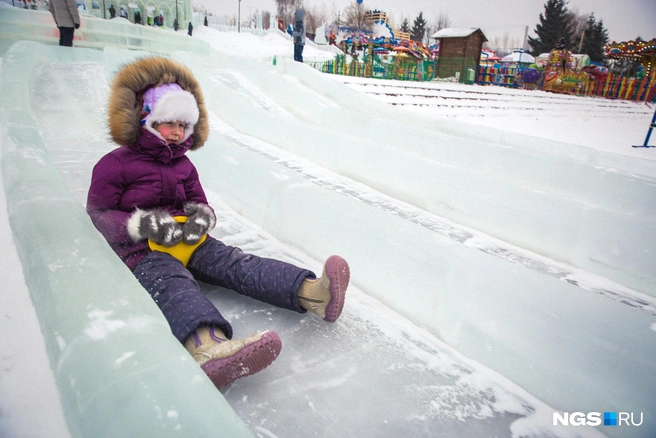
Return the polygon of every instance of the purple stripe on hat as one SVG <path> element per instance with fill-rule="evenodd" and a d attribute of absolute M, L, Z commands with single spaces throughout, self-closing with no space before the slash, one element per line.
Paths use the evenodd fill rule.
<path fill-rule="evenodd" d="M 158 100 L 165 94 L 171 91 L 178 90 L 183 90 L 178 84 L 174 83 L 170 83 L 168 84 L 164 84 L 160 86 L 151 88 L 146 91 L 143 96 L 143 111 L 147 114 L 151 112 L 155 105 Z"/>

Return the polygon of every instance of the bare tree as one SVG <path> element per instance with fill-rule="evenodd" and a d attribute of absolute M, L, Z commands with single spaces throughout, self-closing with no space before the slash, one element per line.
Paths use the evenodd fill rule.
<path fill-rule="evenodd" d="M 365 8 L 362 3 L 353 3 L 347 7 L 344 12 L 344 24 L 358 31 L 365 30 L 372 30 L 373 26 L 373 23 L 365 19 Z"/>
<path fill-rule="evenodd" d="M 432 42 L 430 37 L 436 32 L 442 29 L 450 27 L 451 21 L 448 15 L 440 10 L 440 13 L 434 18 L 432 22 L 427 25 L 423 43 L 428 47 Z"/>
<path fill-rule="evenodd" d="M 510 38 L 508 32 L 506 31 L 503 36 L 502 39 L 502 49 L 506 54 L 510 53 L 509 48 L 509 40 Z"/>
<path fill-rule="evenodd" d="M 303 0 L 275 0 L 277 9 L 278 17 L 283 17 L 285 23 L 293 23 L 294 14 L 295 10 L 303 7 Z"/>
<path fill-rule="evenodd" d="M 450 27 L 452 23 L 450 18 L 447 13 L 440 11 L 435 21 L 435 32 Z"/>
<path fill-rule="evenodd" d="M 591 14 L 580 14 L 578 7 L 577 7 L 567 11 L 570 18 L 573 39 L 572 42 L 572 48 L 575 53 L 579 53 L 582 45 L 585 32 L 588 26 L 588 22 Z"/>
<path fill-rule="evenodd" d="M 330 18 L 331 22 L 336 24 L 337 26 L 341 26 L 343 23 L 343 14 L 337 7 L 334 2 L 330 5 L 330 10 L 328 15 Z M 322 4 L 325 6 L 325 3 Z"/>
<path fill-rule="evenodd" d="M 575 38 L 583 33 L 587 27 L 588 21 L 590 14 L 580 14 L 578 6 L 568 10 L 568 15 L 570 19 L 571 27 L 573 35 Z"/>
<path fill-rule="evenodd" d="M 313 35 L 316 31 L 316 29 L 326 22 L 327 18 L 327 14 L 325 10 L 325 5 L 321 4 L 323 6 L 319 7 L 313 5 L 305 8 L 305 16 L 306 32 Z"/>

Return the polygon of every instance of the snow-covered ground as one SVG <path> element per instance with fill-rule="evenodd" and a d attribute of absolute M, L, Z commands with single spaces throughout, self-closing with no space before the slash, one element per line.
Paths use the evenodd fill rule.
<path fill-rule="evenodd" d="M 276 330 L 283 340 L 283 353 L 269 369 L 228 386 L 222 394 L 256 436 L 515 436 L 614 436 L 651 437 L 655 436 L 656 292 L 654 286 L 656 149 L 631 148 L 643 143 L 654 109 L 642 104 L 455 84 L 378 81 L 324 75 L 292 62 L 292 44 L 282 36 L 222 33 L 197 25 L 193 36 L 210 42 L 214 52 L 210 58 L 180 53 L 174 57 L 190 66 L 203 85 L 211 118 L 211 138 L 203 149 L 191 155 L 220 219 L 214 236 L 249 251 L 286 260 L 320 271 L 322 259 L 335 252 L 344 255 L 352 266 L 352 283 L 342 318 L 332 326 L 307 316 L 292 314 L 213 287 L 205 290 L 242 337 L 266 328 Z M 51 63 L 34 65 L 29 84 L 29 107 L 50 157 L 76 200 L 83 205 L 93 162 L 115 146 L 107 141 L 102 119 L 113 68 L 137 55 L 113 49 L 98 57 L 78 49 L 72 58 L 61 48 L 50 48 Z M 0 372 L 0 436 L 68 436 L 68 430 L 52 372 L 23 271 L 30 254 L 19 255 L 5 207 L 0 215 L 3 278 L 2 309 Z M 642 426 L 600 427 L 552 426 L 553 412 L 644 412 Z M 327 51 L 308 45 L 305 58 L 329 59 Z M 2 75 L 8 63 L 29 65 L 27 52 L 3 61 Z M 7 128 L 16 120 L 2 113 L 4 150 L 8 152 Z M 3 160 L 3 178 L 17 170 Z M 17 196 L 1 190 L 3 205 Z"/>

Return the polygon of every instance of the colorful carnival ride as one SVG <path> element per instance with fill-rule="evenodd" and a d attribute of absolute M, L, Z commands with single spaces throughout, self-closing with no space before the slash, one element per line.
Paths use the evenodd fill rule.
<path fill-rule="evenodd" d="M 544 82 L 542 86 L 542 90 L 560 93 L 573 94 L 582 94 L 587 85 L 590 78 L 588 74 L 582 71 L 575 70 L 574 65 L 574 58 L 572 52 L 563 47 L 559 47 L 551 51 L 544 70 Z"/>
<path fill-rule="evenodd" d="M 613 42 L 605 47 L 606 56 L 611 59 L 635 59 L 639 60 L 642 67 L 643 67 L 645 76 L 649 77 L 656 74 L 656 37 L 649 41 L 641 41 Z"/>
<path fill-rule="evenodd" d="M 348 74 L 400 79 L 427 80 L 433 77 L 435 57 L 437 53 L 434 48 L 428 48 L 424 44 L 415 41 L 382 36 L 375 38 L 363 32 L 354 32 L 345 36 L 339 44 L 344 54 L 350 56 L 351 60 Z M 346 66 L 346 59 L 338 60 L 338 64 L 342 63 Z"/>

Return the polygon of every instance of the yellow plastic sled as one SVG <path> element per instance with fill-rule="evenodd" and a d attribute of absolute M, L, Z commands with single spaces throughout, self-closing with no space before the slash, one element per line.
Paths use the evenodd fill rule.
<path fill-rule="evenodd" d="M 180 261 L 186 267 L 190 258 L 197 247 L 203 243 L 206 239 L 207 235 L 203 235 L 197 244 L 191 245 L 183 241 L 181 241 L 177 244 L 173 246 L 166 246 L 158 244 L 149 239 L 148 243 L 151 250 L 167 253 L 171 255 Z M 174 219 L 179 223 L 184 223 L 188 220 L 186 216 L 175 216 Z"/>

